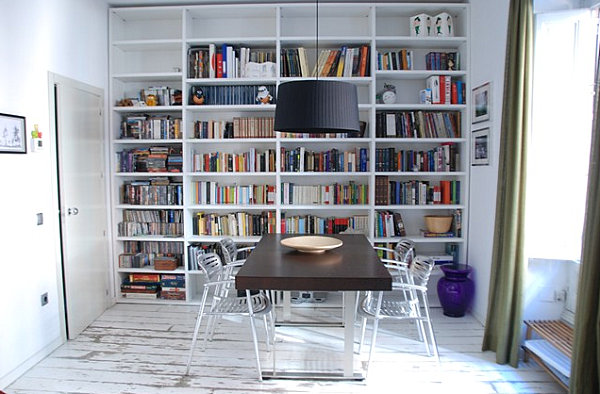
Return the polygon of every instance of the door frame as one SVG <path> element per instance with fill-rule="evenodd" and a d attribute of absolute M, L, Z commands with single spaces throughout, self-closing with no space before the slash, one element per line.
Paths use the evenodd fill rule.
<path fill-rule="evenodd" d="M 105 198 L 107 209 L 107 256 L 109 256 L 108 266 L 108 285 L 109 291 L 106 297 L 105 302 L 109 307 L 115 303 L 114 286 L 114 279 L 112 263 L 112 229 L 111 210 L 112 205 L 110 197 L 110 177 L 108 156 L 110 151 L 107 137 L 106 100 L 104 89 L 75 80 L 52 72 L 48 72 L 49 132 L 49 137 L 46 141 L 49 150 L 52 169 L 51 174 L 53 214 L 53 228 L 55 251 L 56 271 L 57 275 L 56 280 L 57 285 L 60 332 L 63 342 L 67 341 L 67 320 L 65 304 L 65 289 L 63 263 L 62 238 L 60 203 L 61 188 L 59 180 L 58 143 L 58 136 L 56 124 L 57 118 L 56 114 L 57 108 L 55 89 L 55 85 L 64 85 L 83 90 L 100 96 L 102 104 L 102 135 L 104 150 L 104 164 L 103 168 L 104 174 Z"/>

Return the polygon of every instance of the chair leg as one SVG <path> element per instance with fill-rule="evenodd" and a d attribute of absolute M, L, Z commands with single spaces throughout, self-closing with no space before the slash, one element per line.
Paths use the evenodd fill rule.
<path fill-rule="evenodd" d="M 361 333 L 359 345 L 358 350 L 359 355 L 361 352 L 364 341 L 364 340 L 366 329 L 367 318 L 365 317 L 363 317 L 361 327 Z"/>
<path fill-rule="evenodd" d="M 376 313 L 374 319 L 373 326 L 373 330 L 371 344 L 369 354 L 365 376 L 368 375 L 369 368 L 371 363 L 371 360 L 375 345 L 378 328 L 379 321 L 380 317 L 380 313 L 383 295 L 381 290 L 378 294 L 377 306 Z"/>
<path fill-rule="evenodd" d="M 426 317 L 426 321 L 431 340 L 432 350 L 437 362 L 439 363 L 439 354 L 436 339 L 435 341 L 435 336 L 429 312 L 428 302 L 426 296 L 426 294 L 424 294 L 424 308 Z"/>
<path fill-rule="evenodd" d="M 260 363 L 260 358 L 259 353 L 257 336 L 255 324 L 254 319 L 254 313 L 252 309 L 251 297 L 250 290 L 246 290 L 246 295 L 249 314 L 252 333 L 253 337 L 254 347 L 257 365 L 258 379 L 260 381 L 262 381 L 262 373 Z"/>
<path fill-rule="evenodd" d="M 207 289 L 205 289 L 203 295 L 200 308 L 198 314 L 196 321 L 192 342 L 188 358 L 186 370 L 186 375 L 188 375 L 190 370 L 191 363 L 197 339 L 198 333 L 201 323 L 204 312 L 205 305 L 207 296 Z"/>

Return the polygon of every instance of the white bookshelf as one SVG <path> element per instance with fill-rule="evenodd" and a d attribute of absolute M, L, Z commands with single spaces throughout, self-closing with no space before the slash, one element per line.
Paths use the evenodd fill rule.
<path fill-rule="evenodd" d="M 128 273 L 173 273 L 186 275 L 188 303 L 197 303 L 200 283 L 196 272 L 187 270 L 187 247 L 194 242 L 216 242 L 220 237 L 193 234 L 191 222 L 197 212 L 224 214 L 243 211 L 253 213 L 272 211 L 279 231 L 282 215 L 312 214 L 323 217 L 368 216 L 368 237 L 373 242 L 396 242 L 400 237 L 375 237 L 375 216 L 377 211 L 401 212 L 409 237 L 416 242 L 418 254 L 443 254 L 446 242 L 459 245 L 461 261 L 465 259 L 468 212 L 470 135 L 469 102 L 469 4 L 405 3 L 319 3 L 319 49 L 338 49 L 343 45 L 355 46 L 366 45 L 371 47 L 369 76 L 345 78 L 323 77 L 318 79 L 340 80 L 356 84 L 358 91 L 360 120 L 368 123 L 364 138 L 285 138 L 281 135 L 269 138 L 225 139 L 196 139 L 193 134 L 193 123 L 199 120 L 230 120 L 236 117 L 273 117 L 276 105 L 189 105 L 191 86 L 276 85 L 301 78 L 280 76 L 280 49 L 305 47 L 310 71 L 315 64 L 315 3 L 281 4 L 234 4 L 187 6 L 112 8 L 109 11 L 110 97 L 111 104 L 110 121 L 112 169 L 112 227 L 115 235 L 124 210 L 175 210 L 183 212 L 184 232 L 180 237 L 115 237 L 113 264 L 117 301 L 148 303 L 148 300 L 121 298 L 119 284 Z M 277 74 L 274 78 L 188 78 L 188 48 L 210 44 L 242 46 L 275 52 Z M 378 138 L 375 132 L 376 114 L 381 111 L 457 111 L 461 113 L 461 138 Z M 375 178 L 386 175 L 390 180 L 460 181 L 460 203 L 451 205 L 375 205 Z M 460 162 L 456 172 L 379 172 L 375 170 L 375 151 L 380 148 L 427 150 L 445 143 L 455 143 L 460 154 Z M 282 172 L 280 150 L 298 147 L 317 152 L 335 148 L 339 150 L 365 148 L 370 156 L 367 172 Z M 368 205 L 300 205 L 282 204 L 282 182 L 304 185 L 346 184 L 350 181 L 368 185 Z M 119 258 L 125 241 L 180 242 L 183 252 L 183 266 L 174 271 L 155 271 L 152 266 L 144 268 L 119 268 Z M 275 185 L 275 204 L 248 205 L 242 204 L 215 205 L 197 204 L 192 198 L 193 184 L 199 181 L 212 181 L 224 185 Z M 192 157 L 194 153 L 224 152 L 239 153 L 250 149 L 275 151 L 275 172 L 193 172 Z M 116 154 L 124 150 L 152 146 L 180 147 L 183 157 L 183 167 L 180 173 L 117 172 Z M 124 183 L 164 177 L 183 184 L 183 205 L 135 205 L 122 203 L 119 190 Z M 120 124 L 128 115 L 166 115 L 181 119 L 182 139 L 119 140 Z M 419 90 L 424 89 L 426 79 L 433 75 L 449 75 L 462 80 L 465 85 L 465 104 L 428 105 L 419 103 Z M 433 15 L 444 11 L 453 16 L 455 37 L 411 37 L 409 33 L 409 17 L 423 12 Z M 152 86 L 165 86 L 182 90 L 182 106 L 120 107 L 115 104 L 123 98 L 137 97 L 140 90 Z M 424 238 L 419 231 L 424 226 L 424 215 L 450 213 L 456 209 L 462 209 L 462 236 L 450 238 Z M 377 70 L 377 52 L 401 49 L 413 50 L 413 70 L 393 71 Z M 432 51 L 460 53 L 460 68 L 454 71 L 429 71 L 425 69 L 425 55 Z M 376 103 L 376 95 L 385 83 L 396 85 L 397 104 Z M 239 243 L 258 242 L 259 236 L 232 237 Z M 160 302 L 183 302 L 156 300 Z"/>

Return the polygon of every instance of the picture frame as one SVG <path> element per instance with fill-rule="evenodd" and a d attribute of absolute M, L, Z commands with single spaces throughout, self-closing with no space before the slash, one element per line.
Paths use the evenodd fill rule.
<path fill-rule="evenodd" d="M 472 123 L 476 123 L 485 121 L 490 120 L 491 102 L 490 104 L 491 96 L 491 86 L 490 81 L 472 89 Z"/>
<path fill-rule="evenodd" d="M 482 128 L 482 129 L 474 130 L 471 137 L 471 161 L 472 165 L 476 166 L 481 165 L 490 165 L 490 128 Z"/>
<path fill-rule="evenodd" d="M 22 116 L 0 113 L 0 153 L 27 153 L 26 123 L 25 117 Z"/>

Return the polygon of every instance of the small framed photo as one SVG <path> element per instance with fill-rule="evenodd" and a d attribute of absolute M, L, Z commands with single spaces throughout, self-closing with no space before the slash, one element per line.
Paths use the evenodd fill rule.
<path fill-rule="evenodd" d="M 477 87 L 472 90 L 472 123 L 476 123 L 488 120 L 490 119 L 490 112 L 491 108 L 490 103 L 491 94 L 490 89 L 490 83 L 488 82 L 484 84 Z"/>
<path fill-rule="evenodd" d="M 471 158 L 472 165 L 489 165 L 490 161 L 489 157 L 490 155 L 490 128 L 485 128 L 481 129 L 472 131 L 472 139 L 471 143 L 472 147 L 471 154 L 472 160 Z"/>
<path fill-rule="evenodd" d="M 27 142 L 26 137 L 26 132 L 25 117 L 16 115 L 4 114 L 0 113 L 0 153 L 26 153 Z"/>

